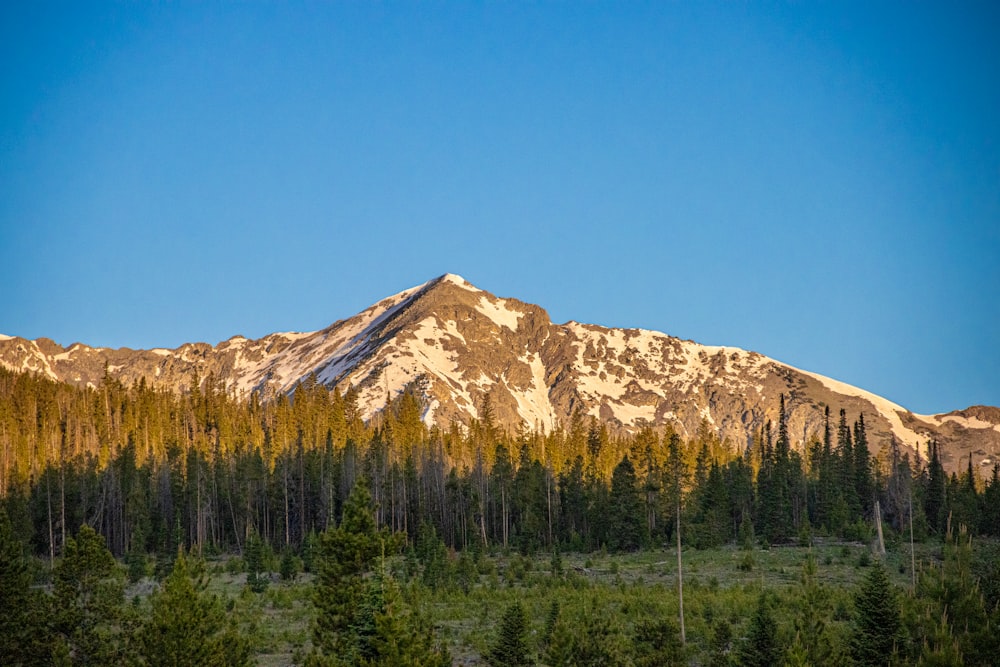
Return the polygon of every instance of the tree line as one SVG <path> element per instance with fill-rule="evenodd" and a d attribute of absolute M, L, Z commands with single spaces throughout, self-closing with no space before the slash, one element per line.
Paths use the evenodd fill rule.
<path fill-rule="evenodd" d="M 444 546 L 426 523 L 415 546 L 406 547 L 406 535 L 377 525 L 367 479 L 362 478 L 352 487 L 339 524 L 322 532 L 308 559 L 312 578 L 302 586 L 283 574 L 277 588 L 304 590 L 311 599 L 309 636 L 291 656 L 293 663 L 317 667 L 348 665 L 418 665 L 431 667 L 453 664 L 451 649 L 461 650 L 466 665 L 471 652 L 493 667 L 542 664 L 551 666 L 628 665 L 798 666 L 803 665 L 992 665 L 1000 645 L 996 549 L 974 555 L 968 535 L 951 531 L 906 593 L 891 581 L 888 558 L 871 561 L 868 548 L 861 547 L 857 578 L 848 588 L 825 581 L 832 550 L 820 565 L 812 549 L 795 550 L 802 559 L 797 584 L 745 584 L 696 586 L 692 591 L 694 631 L 687 636 L 678 628 L 676 598 L 661 586 L 621 580 L 613 559 L 614 579 L 604 584 L 563 568 L 558 551 L 553 551 L 547 573 L 525 573 L 545 561 L 502 552 L 441 556 Z M 242 667 L 253 663 L 259 617 L 244 614 L 268 587 L 256 588 L 251 576 L 236 597 L 209 592 L 206 562 L 197 552 L 180 548 L 157 584 L 126 602 L 125 571 L 106 547 L 103 537 L 85 524 L 68 541 L 45 586 L 39 586 L 23 543 L 14 535 L 5 510 L 0 507 L 0 662 L 9 665 L 130 665 L 151 667 L 184 664 Z M 432 610 L 441 605 L 478 616 L 485 635 L 473 646 L 451 642 Z M 248 574 L 257 573 L 255 546 L 249 543 L 241 561 Z M 502 563 L 505 584 L 498 587 L 497 565 Z"/>
<path fill-rule="evenodd" d="M 362 421 L 354 392 L 330 391 L 310 377 L 289 394 L 232 396 L 216 378 L 193 377 L 187 391 L 175 394 L 140 381 L 128 387 L 106 373 L 98 387 L 85 388 L 0 370 L 0 492 L 15 532 L 28 537 L 33 551 L 54 561 L 84 524 L 95 528 L 115 557 L 174 554 L 180 546 L 214 553 L 243 551 L 251 534 L 273 549 L 301 551 L 340 521 L 349 495 L 359 477 L 369 479 L 376 523 L 414 543 L 429 526 L 451 550 L 513 548 L 527 554 L 551 549 L 628 551 L 672 542 L 679 527 L 688 546 L 711 547 L 734 542 L 788 543 L 820 534 L 866 540 L 872 532 L 877 508 L 889 540 L 944 535 L 949 523 L 980 535 L 1000 535 L 1000 482 L 996 465 L 983 480 L 970 461 L 963 474 L 945 474 L 934 442 L 927 460 L 912 459 L 894 440 L 872 447 L 863 416 L 825 410 L 824 431 L 793 447 L 785 422 L 785 397 L 781 397 L 777 425 L 766 424 L 743 449 L 719 440 L 705 422 L 693 438 L 683 439 L 673 430 L 645 428 L 634 434 L 611 433 L 604 425 L 579 413 L 550 433 L 505 430 L 495 423 L 488 394 L 470 424 L 428 428 L 420 419 L 424 409 L 415 391 L 403 391 L 369 421 Z"/>

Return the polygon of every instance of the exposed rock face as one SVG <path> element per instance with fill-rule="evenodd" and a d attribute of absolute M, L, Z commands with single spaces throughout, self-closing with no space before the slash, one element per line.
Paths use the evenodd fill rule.
<path fill-rule="evenodd" d="M 128 384 L 141 380 L 183 391 L 197 372 L 202 379 L 211 375 L 237 395 L 266 390 L 289 391 L 313 373 L 327 387 L 357 387 L 363 412 L 368 417 L 383 407 L 387 396 L 415 383 L 426 399 L 425 421 L 444 425 L 477 416 L 484 394 L 489 392 L 497 420 L 511 427 L 522 425 L 547 432 L 578 409 L 622 430 L 671 423 L 684 435 L 694 434 L 703 422 L 739 448 L 769 420 L 776 423 L 780 393 L 786 395 L 789 432 L 796 443 L 822 432 L 824 407 L 829 405 L 835 422 L 842 407 L 852 422 L 863 412 L 874 454 L 893 437 L 924 457 L 931 437 L 941 443 L 945 465 L 952 470 L 966 464 L 970 453 L 976 465 L 990 466 L 1000 453 L 1000 408 L 978 406 L 942 415 L 920 416 L 871 393 L 738 348 L 705 346 L 652 331 L 608 328 L 576 323 L 553 324 L 544 309 L 512 299 L 498 298 L 450 274 L 387 298 L 354 316 L 312 333 L 275 333 L 255 341 L 236 336 L 215 346 L 195 342 L 175 349 L 142 350 L 93 348 L 77 343 L 64 348 L 47 339 L 0 338 L 0 364 L 15 370 L 30 370 L 69 383 L 98 384 L 106 370 Z"/>

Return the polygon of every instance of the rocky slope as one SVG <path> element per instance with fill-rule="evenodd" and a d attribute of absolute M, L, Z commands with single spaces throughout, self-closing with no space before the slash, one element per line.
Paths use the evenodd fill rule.
<path fill-rule="evenodd" d="M 78 384 L 97 384 L 106 370 L 128 384 L 145 377 L 147 382 L 183 390 L 196 372 L 203 378 L 212 375 L 236 394 L 264 391 L 288 391 L 312 373 L 326 386 L 357 387 L 361 405 L 368 417 L 383 407 L 387 396 L 415 383 L 426 398 L 425 422 L 445 424 L 477 416 L 483 395 L 489 392 L 497 418 L 507 425 L 549 430 L 579 409 L 623 430 L 671 422 L 683 434 L 693 434 L 704 420 L 723 437 L 741 448 L 768 419 L 776 423 L 779 394 L 786 394 L 790 435 L 798 443 L 821 431 L 824 405 L 836 416 L 843 407 L 852 421 L 863 411 L 874 454 L 884 447 L 892 435 L 906 447 L 926 455 L 926 443 L 934 437 L 942 446 L 946 468 L 964 467 L 970 454 L 977 465 L 989 466 L 1000 454 L 1000 409 L 980 406 L 940 415 L 921 416 L 861 389 L 735 347 L 710 347 L 647 330 L 607 328 L 577 323 L 553 324 L 543 308 L 481 291 L 460 277 L 449 274 L 390 297 L 356 315 L 316 332 L 271 334 L 256 341 L 237 336 L 213 346 L 196 342 L 173 349 L 140 350 L 95 348 L 77 343 L 64 348 L 50 340 L 0 337 L 0 364 L 16 371 L 34 371 L 55 379 Z"/>

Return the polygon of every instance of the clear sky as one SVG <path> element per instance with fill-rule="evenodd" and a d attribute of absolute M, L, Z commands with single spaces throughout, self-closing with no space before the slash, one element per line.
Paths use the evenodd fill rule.
<path fill-rule="evenodd" d="M 483 289 L 542 305 L 554 320 L 653 329 L 706 344 L 739 346 L 868 389 L 922 414 L 1000 402 L 1000 13 L 995 2 L 613 3 L 44 3 L 0 2 L 0 333 L 99 346 L 145 348 L 323 327 L 393 293 L 452 271 Z"/>

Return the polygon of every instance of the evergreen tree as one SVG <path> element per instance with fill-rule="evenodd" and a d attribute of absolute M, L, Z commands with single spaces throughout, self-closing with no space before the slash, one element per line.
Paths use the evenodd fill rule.
<path fill-rule="evenodd" d="M 724 473 L 717 462 L 713 461 L 708 469 L 700 488 L 696 487 L 692 493 L 694 497 L 690 505 L 694 505 L 694 513 L 688 542 L 697 548 L 711 548 L 721 546 L 734 536 L 734 519 L 739 513 L 734 506 L 730 494 L 730 487 L 726 481 Z"/>
<path fill-rule="evenodd" d="M 765 518 L 764 531 L 764 538 L 771 543 L 784 542 L 794 535 L 792 499 L 795 477 L 789 437 L 787 429 L 785 400 L 783 393 L 780 397 L 778 431 L 778 435 L 774 448 L 770 471 L 770 477 L 761 498 Z"/>
<path fill-rule="evenodd" d="M 550 667 L 601 667 L 609 665 L 628 665 L 630 655 L 625 645 L 625 637 L 615 618 L 595 597 L 582 612 L 572 616 L 560 615 L 555 623 L 543 662 Z"/>
<path fill-rule="evenodd" d="M 264 544 L 256 529 L 252 527 L 247 537 L 243 557 L 247 577 L 246 581 L 249 588 L 256 593 L 262 593 L 267 589 L 270 579 L 265 565 Z"/>
<path fill-rule="evenodd" d="M 520 602 L 516 602 L 507 607 L 503 615 L 496 639 L 486 657 L 489 664 L 495 667 L 512 667 L 533 664 L 526 641 L 528 626 L 528 621 L 526 613 Z"/>
<path fill-rule="evenodd" d="M 43 600 L 39 592 L 32 589 L 32 577 L 20 542 L 15 539 L 6 510 L 0 504 L 0 664 L 13 666 L 48 665 L 51 639 Z"/>
<path fill-rule="evenodd" d="M 804 664 L 815 665 L 840 664 L 844 662 L 844 657 L 838 654 L 837 643 L 832 636 L 827 622 L 833 615 L 828 592 L 821 583 L 817 581 L 817 567 L 815 559 L 810 551 L 803 565 L 793 624 L 796 632 L 795 647 L 788 650 L 795 653 L 797 659 L 804 660 Z"/>
<path fill-rule="evenodd" d="M 587 502 L 584 478 L 584 461 L 582 456 L 577 456 L 567 470 L 560 474 L 559 481 L 561 524 L 562 540 L 571 549 L 580 549 L 582 545 L 581 536 L 587 532 Z"/>
<path fill-rule="evenodd" d="M 109 663 L 118 650 L 118 623 L 124 601 L 124 575 L 114 558 L 105 545 L 104 539 L 89 526 L 83 525 L 75 538 L 67 538 L 64 556 L 53 572 L 53 590 L 54 622 L 58 637 L 72 663 L 80 665 Z"/>
<path fill-rule="evenodd" d="M 665 667 L 685 665 L 684 647 L 680 640 L 679 627 L 669 619 L 646 619 L 636 625 L 633 636 L 633 664 L 637 667 Z"/>
<path fill-rule="evenodd" d="M 293 581 L 297 576 L 301 567 L 301 562 L 294 554 L 291 548 L 286 547 L 283 551 L 279 566 L 279 570 L 282 581 Z"/>
<path fill-rule="evenodd" d="M 959 647 L 959 643 L 950 632 L 950 625 L 947 613 L 944 613 L 928 635 L 924 637 L 924 641 L 919 658 L 915 664 L 919 667 L 962 667 L 967 664 L 988 666 L 995 663 L 991 660 L 980 662 L 966 662 Z M 995 658 L 995 654 L 991 657 Z"/>
<path fill-rule="evenodd" d="M 937 441 L 932 441 L 930 458 L 928 463 L 926 483 L 924 493 L 924 513 L 932 532 L 943 535 L 947 516 L 946 507 L 946 476 L 938 454 Z"/>
<path fill-rule="evenodd" d="M 150 667 L 177 667 L 181 665 L 202 665 L 208 667 L 239 667 L 250 664 L 250 647 L 233 625 L 227 623 L 225 612 L 218 598 L 205 592 L 207 581 L 201 564 L 191 562 L 181 549 L 174 562 L 173 569 L 157 591 L 150 596 L 151 612 L 134 637 L 134 648 L 138 664 Z"/>
<path fill-rule="evenodd" d="M 825 405 L 824 414 L 824 427 L 821 448 L 817 459 L 813 461 L 817 486 L 816 511 L 814 517 L 815 525 L 831 528 L 830 520 L 837 492 L 837 474 L 835 458 L 833 452 L 830 422 L 830 407 Z"/>
<path fill-rule="evenodd" d="M 976 476 L 972 461 L 972 454 L 970 453 L 968 458 L 966 471 L 959 480 L 956 492 L 950 505 L 954 515 L 952 524 L 960 528 L 964 526 L 967 531 L 974 534 L 978 532 L 981 520 L 980 511 L 980 500 L 976 485 Z"/>
<path fill-rule="evenodd" d="M 1000 614 L 997 609 L 988 608 L 973 568 L 971 538 L 961 531 L 957 539 L 948 533 L 943 550 L 943 561 L 939 564 L 933 564 L 921 573 L 918 589 L 917 603 L 922 607 L 921 622 L 911 629 L 912 634 L 926 645 L 925 654 L 940 656 L 958 653 L 968 665 L 990 665 L 1000 653 L 1000 641 L 996 629 Z"/>
<path fill-rule="evenodd" d="M 575 667 L 575 649 L 578 635 L 567 620 L 558 614 L 547 633 L 542 663 L 550 667 Z"/>
<path fill-rule="evenodd" d="M 544 653 L 548 648 L 551 643 L 555 628 L 560 616 L 560 607 L 558 599 L 553 599 L 546 614 L 545 622 L 540 640 L 540 644 Z"/>
<path fill-rule="evenodd" d="M 647 538 L 646 525 L 634 467 L 626 454 L 613 471 L 609 501 L 609 522 L 613 529 L 609 536 L 609 547 L 616 551 L 633 551 L 639 549 Z"/>
<path fill-rule="evenodd" d="M 739 644 L 736 653 L 736 663 L 743 667 L 767 667 L 779 664 L 782 651 L 778 644 L 775 623 L 766 595 L 762 593 L 758 598 L 754 613 L 749 623 L 744 641 Z"/>
<path fill-rule="evenodd" d="M 376 558 L 382 553 L 384 543 L 388 536 L 377 531 L 371 507 L 370 493 L 364 480 L 358 480 L 352 490 L 344 509 L 342 521 L 339 527 L 327 531 L 320 536 L 320 557 L 314 564 L 317 574 L 315 602 L 318 612 L 313 641 L 315 647 L 330 656 L 349 655 L 356 650 L 356 642 L 350 630 L 357 626 L 355 608 L 364 596 L 363 576 L 371 570 Z"/>
<path fill-rule="evenodd" d="M 995 462 L 990 479 L 980 499 L 980 530 L 982 534 L 1000 537 L 1000 464 Z"/>
<path fill-rule="evenodd" d="M 709 667 L 728 667 L 731 663 L 730 657 L 732 649 L 732 643 L 733 639 L 731 625 L 724 619 L 720 619 L 714 625 L 713 630 L 708 663 Z"/>
<path fill-rule="evenodd" d="M 888 665 L 896 651 L 901 629 L 900 605 L 884 566 L 880 561 L 876 561 L 866 578 L 861 582 L 855 596 L 855 606 L 850 647 L 852 656 L 856 664 L 865 666 Z"/>
<path fill-rule="evenodd" d="M 860 414 L 858 420 L 854 426 L 854 477 L 855 495 L 857 496 L 861 512 L 866 516 L 871 516 L 873 509 L 875 486 L 864 419 L 864 415 Z"/>
<path fill-rule="evenodd" d="M 395 580 L 385 572 L 383 571 L 366 581 L 365 594 L 359 603 L 353 631 L 357 644 L 351 660 L 336 659 L 333 663 L 362 665 L 366 667 L 443 667 L 451 664 L 450 656 L 446 650 L 435 644 L 433 631 L 426 619 L 415 611 L 420 605 L 406 603 Z"/>
<path fill-rule="evenodd" d="M 345 506 L 341 523 L 336 529 L 329 529 L 321 536 L 320 555 L 314 565 L 317 573 L 314 600 L 317 611 L 313 634 L 314 662 L 338 661 L 351 664 L 365 658 L 362 628 L 371 627 L 374 617 L 371 604 L 365 605 L 365 601 L 371 602 L 371 593 L 366 578 L 373 570 L 378 559 L 397 550 L 399 542 L 385 529 L 377 530 L 371 504 L 371 498 L 366 481 L 361 479 L 356 482 Z"/>
<path fill-rule="evenodd" d="M 839 525 L 830 526 L 836 531 L 842 532 L 848 523 L 854 523 L 860 512 L 860 504 L 857 494 L 857 479 L 855 469 L 855 460 L 854 445 L 851 430 L 847 423 L 846 410 L 841 408 L 837 435 L 838 481 L 838 497 L 836 502 L 841 505 L 841 510 L 835 512 L 836 518 L 840 519 Z"/>
<path fill-rule="evenodd" d="M 421 577 L 423 584 L 432 590 L 436 590 L 447 582 L 449 575 L 449 565 L 446 546 L 438 536 L 434 526 L 430 523 L 425 521 L 421 523 L 415 550 L 418 561 L 423 569 Z"/>

